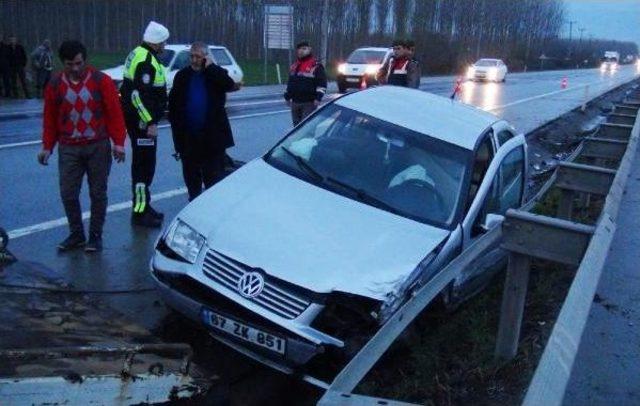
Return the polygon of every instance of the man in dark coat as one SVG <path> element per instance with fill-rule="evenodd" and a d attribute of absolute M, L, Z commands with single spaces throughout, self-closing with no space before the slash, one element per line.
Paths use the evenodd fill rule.
<path fill-rule="evenodd" d="M 184 180 L 188 190 L 190 201 L 196 198 L 205 189 L 211 186 L 222 177 L 225 165 L 226 149 L 234 145 L 232 133 L 225 107 L 226 93 L 238 90 L 241 86 L 232 80 L 225 70 L 214 63 L 209 53 L 207 44 L 196 42 L 191 45 L 190 56 L 190 65 L 180 70 L 175 76 L 172 89 L 169 95 L 169 120 L 171 124 L 175 150 L 182 163 Z"/>
<path fill-rule="evenodd" d="M 6 43 L 2 34 L 0 34 L 0 90 L 0 97 L 10 97 L 10 92 L 11 84 L 10 86 L 9 63 L 9 47 L 7 43 Z"/>
<path fill-rule="evenodd" d="M 11 83 L 11 92 L 13 97 L 18 98 L 18 92 L 17 85 L 19 80 L 25 97 L 30 98 L 29 90 L 27 86 L 25 69 L 27 64 L 27 56 L 24 47 L 18 43 L 16 36 L 10 36 L 9 39 L 8 51 L 9 71 Z"/>

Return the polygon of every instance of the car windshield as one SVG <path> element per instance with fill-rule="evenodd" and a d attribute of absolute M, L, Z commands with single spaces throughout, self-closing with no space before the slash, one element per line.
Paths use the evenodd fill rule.
<path fill-rule="evenodd" d="M 162 53 L 157 56 L 158 61 L 163 65 L 168 68 L 175 53 L 173 50 L 171 50 L 165 49 Z"/>
<path fill-rule="evenodd" d="M 480 60 L 475 63 L 476 66 L 487 67 L 493 67 L 498 65 L 498 61 L 496 60 L 492 60 L 482 59 L 484 60 Z"/>
<path fill-rule="evenodd" d="M 273 166 L 295 176 L 353 199 L 414 220 L 444 228 L 452 227 L 457 214 L 470 151 L 446 142 L 335 104 L 330 104 L 318 112 L 272 149 L 265 159 Z"/>
<path fill-rule="evenodd" d="M 227 66 L 232 65 L 232 62 L 229 57 L 227 53 L 224 49 L 218 48 L 210 48 L 214 61 L 217 65 L 222 66 Z"/>
<path fill-rule="evenodd" d="M 362 50 L 355 50 L 348 58 L 346 63 L 355 64 L 382 64 L 384 58 L 386 54 L 386 51 Z"/>

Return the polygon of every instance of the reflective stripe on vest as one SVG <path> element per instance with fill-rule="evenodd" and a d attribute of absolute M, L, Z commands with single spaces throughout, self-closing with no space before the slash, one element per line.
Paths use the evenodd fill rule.
<path fill-rule="evenodd" d="M 124 79 L 134 80 L 136 71 L 139 64 L 145 61 L 150 53 L 147 49 L 141 46 L 138 46 L 128 55 L 125 64 L 123 75 Z M 166 80 L 164 67 L 152 53 L 151 55 L 151 64 L 155 71 L 153 86 L 156 87 L 164 87 L 166 84 Z"/>

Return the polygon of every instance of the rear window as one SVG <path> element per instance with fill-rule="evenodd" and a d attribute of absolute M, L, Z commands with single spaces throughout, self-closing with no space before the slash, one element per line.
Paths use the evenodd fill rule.
<path fill-rule="evenodd" d="M 384 58 L 386 54 L 386 51 L 360 50 L 356 50 L 347 58 L 347 63 L 354 64 L 382 64 Z"/>
<path fill-rule="evenodd" d="M 219 48 L 210 48 L 214 60 L 217 65 L 224 66 L 228 66 L 234 64 L 226 51 L 226 50 Z"/>

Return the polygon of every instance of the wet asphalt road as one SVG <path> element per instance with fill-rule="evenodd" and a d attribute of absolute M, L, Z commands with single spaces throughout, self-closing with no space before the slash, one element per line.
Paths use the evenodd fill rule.
<path fill-rule="evenodd" d="M 22 115 L 16 115 L 17 108 L 0 104 L 0 225 L 16 237 L 11 242 L 11 250 L 21 260 L 45 264 L 78 289 L 133 290 L 152 287 L 148 271 L 148 262 L 158 231 L 132 229 L 129 223 L 129 211 L 124 207 L 130 196 L 129 164 L 113 164 L 109 187 L 109 196 L 113 211 L 108 215 L 104 233 L 104 253 L 88 256 L 81 252 L 58 255 L 54 245 L 66 236 L 67 231 L 62 220 L 64 213 L 58 197 L 57 174 L 57 157 L 53 156 L 48 167 L 40 167 L 34 160 L 40 145 L 9 146 L 15 143 L 34 141 L 39 138 L 41 122 L 38 112 L 28 106 L 22 108 Z M 613 75 L 603 75 L 597 70 L 563 71 L 515 74 L 509 76 L 504 84 L 464 83 L 461 100 L 492 112 L 511 121 L 517 128 L 526 133 L 578 105 L 584 97 L 584 89 L 581 85 L 590 84 L 591 94 L 637 77 L 635 67 L 626 66 Z M 290 127 L 290 118 L 281 99 L 281 87 L 267 87 L 267 93 L 258 94 L 246 88 L 246 96 L 240 92 L 229 99 L 229 110 L 237 146 L 228 152 L 235 158 L 246 161 L 257 157 L 285 134 Z M 237 403 L 261 397 L 260 390 L 273 391 L 274 387 L 283 389 L 287 387 L 287 379 L 275 374 L 216 344 L 201 346 L 211 370 L 232 386 L 239 385 L 232 395 Z M 191 334 L 190 326 L 170 315 L 153 292 L 135 293 L 97 296 L 133 320 L 169 339 L 195 340 L 198 344 L 203 344 L 202 333 Z M 187 202 L 186 195 L 179 190 L 183 185 L 179 163 L 171 158 L 172 149 L 170 132 L 166 128 L 160 131 L 156 178 L 152 190 L 165 197 L 155 202 L 153 206 L 165 213 L 170 220 Z M 424 79 L 422 89 L 449 97 L 454 85 L 453 76 Z M 568 78 L 569 88 L 563 92 L 559 84 L 564 77 Z M 83 208 L 88 211 L 88 197 L 83 194 Z M 253 396 L 245 398 L 247 386 L 252 388 Z"/>

